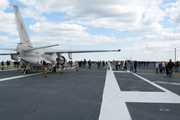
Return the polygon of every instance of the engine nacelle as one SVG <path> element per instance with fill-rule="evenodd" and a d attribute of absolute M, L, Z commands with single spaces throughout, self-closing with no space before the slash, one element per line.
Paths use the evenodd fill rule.
<path fill-rule="evenodd" d="M 11 54 L 11 59 L 14 60 L 18 60 L 18 56 L 16 55 Z"/>
<path fill-rule="evenodd" d="M 23 58 L 22 56 L 21 61 L 23 61 L 23 63 L 28 63 L 32 65 L 33 66 L 42 66 L 43 64 L 43 59 L 41 57 L 37 58 L 33 57 L 25 57 Z"/>
<path fill-rule="evenodd" d="M 57 63 L 60 63 L 58 64 L 63 65 L 65 62 L 66 61 L 64 56 L 59 56 L 61 57 L 56 58 Z"/>

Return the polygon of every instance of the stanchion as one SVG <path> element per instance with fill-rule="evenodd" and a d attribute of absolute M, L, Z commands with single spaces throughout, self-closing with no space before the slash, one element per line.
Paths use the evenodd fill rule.
<path fill-rule="evenodd" d="M 63 73 L 63 66 L 61 66 L 61 73 Z"/>
<path fill-rule="evenodd" d="M 45 69 L 45 76 L 43 77 L 47 77 L 46 67 Z"/>

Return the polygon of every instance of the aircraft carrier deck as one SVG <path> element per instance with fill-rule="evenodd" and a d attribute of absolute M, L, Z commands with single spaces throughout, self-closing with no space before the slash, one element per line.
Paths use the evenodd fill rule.
<path fill-rule="evenodd" d="M 172 78 L 166 76 L 165 73 L 155 73 L 153 63 L 149 68 L 142 66 L 137 69 L 137 73 L 132 73 L 128 71 L 116 70 L 97 69 L 96 65 L 93 65 L 91 69 L 82 70 L 80 67 L 78 71 L 74 70 L 64 70 L 63 74 L 59 73 L 48 73 L 46 77 L 41 73 L 30 72 L 24 76 L 22 74 L 22 70 L 20 71 L 7 69 L 3 71 L 0 69 L 0 119 L 3 120 L 180 120 L 180 75 L 174 74 Z"/>

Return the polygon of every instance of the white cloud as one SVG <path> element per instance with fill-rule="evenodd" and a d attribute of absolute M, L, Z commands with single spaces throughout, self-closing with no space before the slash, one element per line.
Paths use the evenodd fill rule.
<path fill-rule="evenodd" d="M 105 0 L 107 1 L 101 0 L 65 0 L 67 1 L 61 0 L 30 0 L 32 1 L 24 0 L 18 0 L 20 1 L 24 4 L 30 8 L 26 11 L 31 11 L 31 9 L 34 9 L 32 16 L 36 16 L 35 19 L 45 19 L 42 17 L 38 17 L 41 13 L 62 12 L 66 12 L 65 18 L 74 19 L 80 19 L 75 23 L 79 24 L 91 26 L 96 27 L 101 27 L 115 29 L 121 32 L 142 32 L 149 33 L 164 32 L 164 30 L 162 26 L 159 22 L 164 20 L 164 18 L 167 14 L 165 13 L 168 13 L 164 11 L 158 7 L 162 4 L 162 0 L 128 0 L 124 1 L 120 0 L 121 1 L 113 0 Z M 25 13 L 29 13 L 31 12 L 27 12 Z"/>
<path fill-rule="evenodd" d="M 35 8 L 35 10 L 39 12 L 39 13 L 43 13 L 46 12 L 44 13 L 59 12 L 64 12 L 69 10 L 73 8 L 75 3 L 77 2 L 74 0 L 29 0 L 31 1 L 27 0 L 18 0 L 27 6 Z"/>
<path fill-rule="evenodd" d="M 3 45 L 4 46 L 9 46 L 10 48 L 10 46 L 15 48 L 18 42 L 20 41 L 18 37 L 18 39 L 11 39 L 10 37 L 6 36 L 0 36 L 1 44 L 1 49 Z"/>
<path fill-rule="evenodd" d="M 39 34 L 41 36 L 33 36 L 32 39 L 33 42 L 39 42 L 48 44 L 50 42 L 54 44 L 55 43 L 61 43 L 73 45 L 90 45 L 101 44 L 107 42 L 116 42 L 117 40 L 117 39 L 113 37 L 109 37 L 102 35 L 91 35 L 84 31 L 88 28 L 75 24 L 59 23 L 52 23 L 44 22 L 42 23 L 37 23 L 33 25 L 30 25 L 29 29 Z"/>
<path fill-rule="evenodd" d="M 21 9 L 21 13 L 23 18 L 34 18 L 36 20 L 42 21 L 46 21 L 46 17 L 45 17 L 41 15 L 39 15 L 41 14 L 37 12 L 30 8 L 23 8 L 25 9 Z"/>
<path fill-rule="evenodd" d="M 10 35 L 17 35 L 17 33 L 16 24 L 14 20 L 15 18 L 14 13 L 8 13 L 3 11 L 6 10 L 9 6 L 9 4 L 8 0 L 1 0 L 0 3 L 1 7 L 0 8 L 0 17 L 1 15 L 0 20 L 0 33 L 6 33 Z"/>
<path fill-rule="evenodd" d="M 1 11 L 5 10 L 8 6 L 9 8 L 9 1 L 7 0 L 0 0 L 0 6 L 1 4 L 0 11 Z"/>
<path fill-rule="evenodd" d="M 0 20 L 0 24 L 1 28 L 0 26 L 0 32 L 3 33 L 7 33 L 11 35 L 18 35 L 16 27 L 17 27 L 17 26 L 14 20 L 15 18 L 14 14 L 12 13 L 6 13 L 2 11 L 0 11 L 0 17 L 1 15 Z"/>
<path fill-rule="evenodd" d="M 178 24 L 177 23 L 178 19 L 180 19 L 180 6 L 179 8 L 180 4 L 180 0 L 179 0 L 175 3 L 168 3 L 164 6 L 166 6 L 166 11 L 165 9 L 166 12 L 169 16 L 170 17 L 169 22 L 174 23 Z"/>
<path fill-rule="evenodd" d="M 96 27 L 101 27 L 115 29 L 122 32 L 155 32 L 161 32 L 163 31 L 163 27 L 158 22 L 164 20 L 163 16 L 167 16 L 165 12 L 159 8 L 159 5 L 163 2 L 160 0 L 150 0 L 146 1 L 142 0 L 130 1 L 116 1 L 108 0 L 104 1 L 100 0 L 89 0 L 83 1 L 85 0 L 80 0 L 78 1 L 77 1 L 73 8 L 68 10 L 66 16 L 66 18 L 73 19 L 80 19 L 75 22 L 75 23 L 85 25 Z"/>

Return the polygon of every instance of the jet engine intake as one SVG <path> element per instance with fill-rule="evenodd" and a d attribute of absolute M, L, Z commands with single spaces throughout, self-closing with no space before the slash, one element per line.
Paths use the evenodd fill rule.
<path fill-rule="evenodd" d="M 61 57 L 56 58 L 57 63 L 60 63 L 58 64 L 63 65 L 65 62 L 65 57 L 63 56 L 59 56 Z"/>

